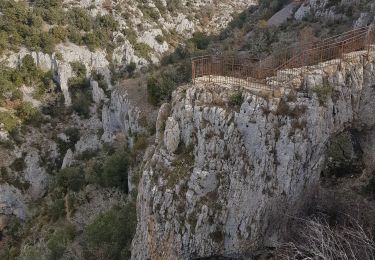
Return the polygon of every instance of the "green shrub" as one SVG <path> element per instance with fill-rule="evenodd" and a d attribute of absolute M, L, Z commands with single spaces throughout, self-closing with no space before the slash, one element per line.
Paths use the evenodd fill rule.
<path fill-rule="evenodd" d="M 170 100 L 172 92 L 175 89 L 176 85 L 171 78 L 168 77 L 163 75 L 153 75 L 155 76 L 150 76 L 147 81 L 147 87 L 148 95 L 150 103 L 154 104 L 155 105 L 159 104 L 164 101 L 169 100 Z"/>
<path fill-rule="evenodd" d="M 80 138 L 80 134 L 79 129 L 75 128 L 68 128 L 68 129 L 64 131 L 65 135 L 68 137 L 68 141 L 61 140 L 60 138 L 54 138 L 58 146 L 59 154 L 64 156 L 68 149 L 71 149 L 73 152 L 75 147 L 75 143 L 77 143 Z"/>
<path fill-rule="evenodd" d="M 60 61 L 63 61 L 63 56 L 61 52 L 55 52 L 55 58 Z"/>
<path fill-rule="evenodd" d="M 18 71 L 13 71 L 12 74 L 12 81 L 19 83 L 17 84 L 21 84 L 23 83 L 30 86 L 39 83 L 43 75 L 42 71 L 37 67 L 32 56 L 29 54 L 22 59 L 22 63 Z"/>
<path fill-rule="evenodd" d="M 8 220 L 7 226 L 4 233 L 7 235 L 13 237 L 11 238 L 16 240 L 21 239 L 21 238 L 23 234 L 21 233 L 23 233 L 21 220 L 17 217 L 15 216 L 11 216 L 9 222 Z"/>
<path fill-rule="evenodd" d="M 72 107 L 75 112 L 79 115 L 86 118 L 90 117 L 90 107 L 92 102 L 92 98 L 89 81 L 86 77 L 86 69 L 85 65 L 79 62 L 72 62 L 71 65 L 73 71 L 75 75 L 75 77 L 69 79 L 68 83 L 69 87 L 72 97 Z"/>
<path fill-rule="evenodd" d="M 46 213 L 50 220 L 55 221 L 56 221 L 62 217 L 65 216 L 65 202 L 63 198 L 55 198 L 50 201 L 49 202 L 47 206 Z"/>
<path fill-rule="evenodd" d="M 128 176 L 129 156 L 126 151 L 121 150 L 116 152 L 112 155 L 106 158 L 103 166 L 102 179 L 102 184 L 107 187 L 116 187 L 120 189 L 126 193 L 128 192 Z"/>
<path fill-rule="evenodd" d="M 82 8 L 76 7 L 74 7 L 69 10 L 68 15 L 69 23 L 76 26 L 78 29 L 88 32 L 86 31 L 90 31 L 92 27 L 92 19 L 87 10 Z"/>
<path fill-rule="evenodd" d="M 217 228 L 214 232 L 210 233 L 210 237 L 214 242 L 219 243 L 223 243 L 225 235 L 223 231 L 221 229 Z"/>
<path fill-rule="evenodd" d="M 17 108 L 16 114 L 18 118 L 20 118 L 23 122 L 27 122 L 33 119 L 35 119 L 35 116 L 38 112 L 37 108 L 36 108 L 29 102 L 22 102 Z"/>
<path fill-rule="evenodd" d="M 26 166 L 25 162 L 25 158 L 23 157 L 19 157 L 21 158 L 16 158 L 10 166 L 11 168 L 12 169 L 18 172 L 22 172 L 24 170 Z"/>
<path fill-rule="evenodd" d="M 322 175 L 326 177 L 342 177 L 348 175 L 353 175 L 362 173 L 363 166 L 361 161 L 357 157 L 355 154 L 355 150 L 353 146 L 352 138 L 351 133 L 346 131 L 339 134 L 331 139 L 330 145 L 328 146 L 327 157 L 327 163 Z"/>
<path fill-rule="evenodd" d="M 66 39 L 68 35 L 68 33 L 66 29 L 64 27 L 60 26 L 54 26 L 56 27 L 52 27 L 49 31 L 52 36 L 53 36 L 57 43 L 58 42 L 64 42 Z"/>
<path fill-rule="evenodd" d="M 233 94 L 229 97 L 229 105 L 232 107 L 240 107 L 242 105 L 243 101 L 243 97 L 242 92 L 239 91 Z"/>
<path fill-rule="evenodd" d="M 160 44 L 162 44 L 165 40 L 163 36 L 164 35 L 157 35 L 155 38 L 156 41 Z"/>
<path fill-rule="evenodd" d="M 44 32 L 40 34 L 40 44 L 39 44 L 44 53 L 52 54 L 54 52 L 55 46 L 58 42 L 58 40 L 54 38 L 55 37 L 51 34 L 46 32 Z"/>
<path fill-rule="evenodd" d="M 136 55 L 147 60 L 150 60 L 150 53 L 152 52 L 152 48 L 148 45 L 144 43 L 137 43 L 133 46 L 135 51 Z"/>
<path fill-rule="evenodd" d="M 129 41 L 131 45 L 135 46 L 137 43 L 137 38 L 138 38 L 137 34 L 135 30 L 131 28 L 129 28 L 124 30 L 123 29 L 123 33 L 128 41 Z"/>
<path fill-rule="evenodd" d="M 146 4 L 139 4 L 138 7 L 142 12 L 145 18 L 152 19 L 150 20 L 157 21 L 160 17 L 160 16 L 159 12 L 152 7 L 151 7 Z"/>
<path fill-rule="evenodd" d="M 64 224 L 56 230 L 55 230 L 53 234 L 50 235 L 48 240 L 47 243 L 47 247 L 49 251 L 48 254 L 48 259 L 52 260 L 56 260 L 61 259 L 65 251 L 67 246 L 74 238 L 76 234 L 75 228 L 74 225 L 70 224 Z"/>
<path fill-rule="evenodd" d="M 83 38 L 84 43 L 86 44 L 91 51 L 95 51 L 100 45 L 100 41 L 96 34 L 89 32 L 91 33 L 87 33 Z"/>
<path fill-rule="evenodd" d="M 310 90 L 311 92 L 316 94 L 318 98 L 321 105 L 322 105 L 326 102 L 328 97 L 332 95 L 334 89 L 333 86 L 329 85 L 330 84 L 327 84 L 323 85 L 317 85 L 311 88 Z"/>
<path fill-rule="evenodd" d="M 1 167 L 0 176 L 0 183 L 6 183 L 13 186 L 22 191 L 26 191 L 30 188 L 30 183 L 22 179 L 18 176 L 13 173 L 9 172 L 8 172 L 7 168 L 3 167 Z M 19 158 L 14 160 L 10 167 L 14 170 L 21 172 L 24 170 L 25 166 L 24 158 Z"/>
<path fill-rule="evenodd" d="M 113 16 L 106 14 L 108 15 L 99 16 L 101 15 L 96 16 L 95 21 L 95 25 L 97 28 L 101 28 L 106 30 L 107 31 L 116 31 L 118 28 L 118 23 L 113 17 Z"/>
<path fill-rule="evenodd" d="M 147 86 L 148 95 L 148 99 L 150 103 L 156 105 L 166 101 L 168 102 L 171 98 L 172 93 L 176 88 L 180 84 L 188 82 L 191 80 L 191 70 L 190 61 L 186 61 L 176 64 L 165 67 L 161 70 L 157 71 L 152 75 L 148 77 Z"/>
<path fill-rule="evenodd" d="M 4 32 L 0 32 L 0 55 L 3 55 L 4 51 L 8 48 L 8 43 L 7 34 Z"/>
<path fill-rule="evenodd" d="M 135 144 L 134 142 L 133 150 L 136 151 L 144 150 L 146 149 L 148 145 L 148 141 L 146 136 L 144 135 L 137 135 L 135 139 Z"/>
<path fill-rule="evenodd" d="M 106 212 L 101 214 L 89 225 L 85 229 L 83 235 L 87 248 L 86 254 L 90 254 L 88 258 L 97 259 L 100 255 L 106 259 L 130 259 L 131 253 L 131 242 L 135 232 L 136 222 L 135 203 L 130 203 L 122 208 L 114 208 Z M 98 255 L 94 254 L 98 251 Z"/>
<path fill-rule="evenodd" d="M 74 26 L 69 26 L 68 31 L 68 39 L 75 44 L 80 45 L 82 45 L 84 43 L 83 38 L 79 30 Z"/>
<path fill-rule="evenodd" d="M 7 112 L 0 112 L 0 122 L 4 124 L 4 127 L 6 131 L 10 132 L 14 131 L 17 127 L 19 123 L 19 119 L 12 114 Z"/>
<path fill-rule="evenodd" d="M 56 184 L 58 187 L 62 187 L 65 191 L 70 190 L 75 191 L 79 191 L 85 184 L 84 172 L 83 172 L 82 168 L 76 167 L 70 167 L 68 168 L 62 169 L 62 170 L 58 172 L 55 178 Z"/>
<path fill-rule="evenodd" d="M 195 32 L 197 33 L 194 33 L 192 38 L 191 40 L 195 45 L 197 49 L 202 50 L 206 50 L 211 41 L 211 38 L 204 33 L 200 32 Z"/>
<path fill-rule="evenodd" d="M 89 91 L 87 90 L 77 90 L 73 92 L 72 101 L 72 107 L 75 112 L 80 116 L 85 118 L 89 118 L 90 114 L 90 108 L 92 101 L 92 97 Z"/>
<path fill-rule="evenodd" d="M 136 64 L 133 62 L 131 62 L 126 66 L 126 70 L 131 77 L 136 69 Z"/>
<path fill-rule="evenodd" d="M 174 12 L 181 9 L 182 5 L 181 7 L 181 1 L 179 0 L 167 0 L 166 3 L 167 3 L 167 7 L 168 11 L 173 13 Z"/>
<path fill-rule="evenodd" d="M 87 71 L 86 66 L 82 63 L 77 61 L 75 62 L 71 62 L 70 65 L 72 69 L 75 74 L 76 77 L 82 81 L 83 80 L 86 78 Z"/>

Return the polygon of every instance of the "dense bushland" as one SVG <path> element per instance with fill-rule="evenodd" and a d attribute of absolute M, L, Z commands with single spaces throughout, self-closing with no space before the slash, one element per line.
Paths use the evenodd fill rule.
<path fill-rule="evenodd" d="M 107 15 L 91 17 L 86 9 L 75 7 L 67 10 L 63 9 L 63 0 L 40 1 L 38 0 L 28 3 L 24 1 L 5 0 L 0 3 L 0 11 L 2 14 L 2 18 L 0 22 L 0 55 L 6 50 L 12 50 L 17 51 L 22 45 L 31 50 L 42 51 L 46 53 L 53 53 L 55 45 L 68 40 L 80 45 L 85 44 L 92 50 L 101 47 L 109 52 L 113 49 L 112 32 L 118 29 L 118 25 L 111 15 Z"/>

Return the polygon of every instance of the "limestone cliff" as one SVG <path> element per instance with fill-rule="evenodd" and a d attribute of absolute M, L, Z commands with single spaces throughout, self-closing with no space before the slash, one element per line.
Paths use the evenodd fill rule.
<path fill-rule="evenodd" d="M 72 66 L 73 61 L 82 63 L 86 69 L 87 78 L 91 80 L 90 89 L 94 103 L 90 105 L 88 118 L 84 119 L 74 115 L 65 118 L 61 110 L 55 117 L 61 116 L 64 121 L 58 122 L 59 118 L 42 117 L 46 122 L 54 121 L 53 125 L 48 123 L 44 124 L 40 127 L 29 127 L 33 131 L 25 134 L 24 144 L 6 149 L 0 149 L 0 167 L 9 168 L 15 159 L 26 162 L 15 178 L 31 185 L 25 194 L 3 180 L 0 187 L 4 191 L 0 195 L 0 214 L 15 215 L 24 218 L 27 210 L 26 203 L 44 195 L 48 185 L 48 173 L 46 173 L 46 161 L 55 163 L 54 168 L 64 168 L 72 164 L 76 157 L 88 152 L 94 152 L 101 148 L 103 142 L 112 142 L 115 135 L 119 133 L 127 136 L 144 130 L 140 123 L 140 110 L 130 104 L 126 91 L 113 90 L 112 81 L 113 71 L 117 72 L 133 61 L 138 67 L 158 62 L 164 53 L 172 50 L 196 31 L 217 32 L 224 27 L 233 19 L 232 15 L 245 9 L 257 1 L 222 1 L 218 3 L 214 1 L 144 1 L 132 0 L 110 1 L 63 1 L 64 11 L 78 7 L 86 9 L 91 17 L 109 14 L 119 25 L 113 33 L 113 39 L 116 43 L 112 53 L 102 48 L 91 49 L 83 45 L 78 46 L 66 38 L 63 42 L 56 45 L 52 53 L 43 53 L 40 48 L 28 49 L 23 46 L 1 52 L 0 63 L 11 68 L 16 68 L 21 65 L 23 58 L 27 55 L 31 55 L 36 65 L 44 71 L 50 71 L 57 86 L 51 92 L 61 90 L 66 108 L 72 105 L 72 91 L 68 85 L 69 79 L 75 76 Z M 29 101 L 34 107 L 44 108 L 46 101 L 33 99 L 37 87 L 23 85 L 20 89 L 23 95 L 23 101 Z M 71 141 L 63 132 L 70 128 L 76 128 L 80 135 L 72 147 L 60 155 L 56 142 L 66 144 Z M 12 138 L 6 129 L 4 123 L 0 121 L 0 142 L 12 142 Z M 102 75 L 107 89 L 92 78 L 94 73 Z M 0 112 L 14 113 L 13 108 L 0 107 Z M 142 55 L 136 46 L 148 50 L 148 55 Z M 53 99 L 53 93 L 48 93 L 46 100 Z M 9 175 L 14 174 L 8 169 Z"/>
<path fill-rule="evenodd" d="M 310 67 L 306 74 L 301 75 L 299 89 L 284 88 L 280 97 L 269 97 L 265 95 L 256 95 L 244 90 L 234 90 L 221 85 L 207 84 L 187 85 L 174 92 L 170 112 L 163 106 L 157 124 L 161 133 L 154 147 L 150 148 L 140 184 L 137 205 L 138 223 L 136 235 L 133 241 L 132 259 L 191 259 L 197 257 L 220 256 L 237 256 L 265 245 L 273 245 L 281 239 L 285 228 L 284 222 L 287 217 L 297 212 L 310 196 L 317 192 L 320 174 L 324 164 L 326 148 L 332 136 L 350 128 L 360 132 L 364 155 L 370 162 L 374 161 L 373 131 L 375 124 L 374 110 L 375 106 L 375 57 L 373 52 L 368 59 L 363 53 L 359 53 L 340 65 L 322 66 L 325 68 Z M 368 164 L 368 172 L 375 165 Z M 324 95 L 318 89 L 327 89 Z"/>
<path fill-rule="evenodd" d="M 309 20 L 310 19 L 324 20 L 330 22 L 335 22 L 346 23 L 354 19 L 353 27 L 360 28 L 366 26 L 374 21 L 375 5 L 372 1 L 364 1 L 356 2 L 344 0 L 338 1 L 333 2 L 328 0 L 308 0 L 303 2 L 301 6 L 297 9 L 294 15 L 295 19 L 299 21 L 305 19 Z"/>

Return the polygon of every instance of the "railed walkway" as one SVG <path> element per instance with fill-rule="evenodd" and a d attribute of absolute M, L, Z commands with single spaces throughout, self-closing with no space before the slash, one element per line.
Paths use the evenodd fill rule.
<path fill-rule="evenodd" d="M 279 50 L 278 54 L 269 57 L 257 63 L 250 63 L 233 56 L 203 56 L 192 58 L 192 82 L 210 82 L 226 84 L 234 86 L 239 86 L 250 89 L 259 90 L 273 90 L 280 87 L 286 87 L 290 86 L 293 80 L 304 75 L 307 71 L 301 68 L 314 65 L 314 68 L 338 64 L 350 58 L 351 54 L 357 52 L 366 56 L 371 51 L 375 51 L 375 26 L 368 26 L 325 39 L 298 45 L 288 49 L 283 50 Z"/>

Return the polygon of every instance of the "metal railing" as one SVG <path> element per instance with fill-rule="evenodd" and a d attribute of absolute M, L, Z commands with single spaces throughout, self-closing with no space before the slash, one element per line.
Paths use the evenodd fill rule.
<path fill-rule="evenodd" d="M 298 68 L 315 65 L 326 66 L 330 64 L 339 64 L 348 57 L 346 54 L 358 51 L 367 51 L 367 53 L 375 49 L 375 25 L 349 31 L 336 36 L 279 51 L 277 55 L 273 55 L 257 63 L 251 63 L 244 61 L 234 56 L 215 56 L 211 55 L 196 57 L 192 59 L 192 80 L 194 84 L 198 78 L 202 81 L 228 84 L 259 89 L 268 89 L 282 86 L 287 86 L 295 77 L 302 76 L 302 70 L 295 70 Z"/>

